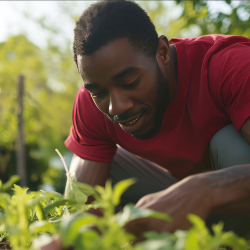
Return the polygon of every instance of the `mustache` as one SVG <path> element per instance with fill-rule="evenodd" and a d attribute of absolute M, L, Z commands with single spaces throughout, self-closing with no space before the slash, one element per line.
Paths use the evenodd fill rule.
<path fill-rule="evenodd" d="M 134 117 L 135 116 L 146 112 L 147 110 L 146 108 L 142 108 L 137 111 L 138 112 L 131 113 L 131 111 L 127 111 L 119 115 L 113 115 L 115 116 L 109 115 L 105 115 L 113 122 L 121 121 L 129 119 L 130 117 Z"/>

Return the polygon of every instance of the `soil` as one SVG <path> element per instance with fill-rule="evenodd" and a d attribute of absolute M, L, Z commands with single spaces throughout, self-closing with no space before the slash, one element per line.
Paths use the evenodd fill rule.
<path fill-rule="evenodd" d="M 4 241 L 0 242 L 0 250 L 12 249 L 11 248 L 9 242 L 6 240 L 2 240 Z"/>

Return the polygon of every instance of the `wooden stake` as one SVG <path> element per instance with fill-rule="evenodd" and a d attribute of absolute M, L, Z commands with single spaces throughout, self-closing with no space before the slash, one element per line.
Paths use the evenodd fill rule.
<path fill-rule="evenodd" d="M 24 78 L 21 74 L 18 77 L 18 98 L 17 96 L 18 104 L 18 109 L 17 113 L 18 119 L 18 126 L 17 145 L 17 172 L 20 177 L 21 181 L 21 186 L 23 187 L 27 187 L 27 179 L 25 161 L 25 147 L 24 143 L 23 124 L 23 104 L 24 84 Z"/>

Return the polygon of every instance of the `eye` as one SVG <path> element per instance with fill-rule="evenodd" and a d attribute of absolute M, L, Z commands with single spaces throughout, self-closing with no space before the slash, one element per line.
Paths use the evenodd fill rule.
<path fill-rule="evenodd" d="M 104 91 L 100 92 L 96 94 L 90 93 L 92 98 L 101 98 L 105 96 L 107 91 Z"/>
<path fill-rule="evenodd" d="M 136 87 L 140 80 L 140 77 L 138 78 L 134 81 L 133 82 L 128 84 L 122 85 L 122 88 L 127 89 L 131 89 L 135 87 Z"/>
<path fill-rule="evenodd" d="M 101 92 L 97 94 L 90 94 L 92 98 L 100 98 L 104 96 L 106 92 L 104 91 Z"/>

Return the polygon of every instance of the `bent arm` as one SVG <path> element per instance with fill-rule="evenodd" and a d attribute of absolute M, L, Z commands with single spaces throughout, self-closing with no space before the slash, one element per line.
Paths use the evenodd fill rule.
<path fill-rule="evenodd" d="M 110 172 L 110 163 L 107 163 L 99 162 L 83 159 L 74 154 L 70 165 L 70 172 L 75 172 L 76 176 L 78 182 L 82 182 L 88 184 L 92 186 L 99 185 L 104 186 L 107 179 L 108 179 Z"/>
<path fill-rule="evenodd" d="M 99 162 L 83 159 L 74 154 L 71 162 L 69 171 L 71 172 L 75 172 L 76 177 L 78 182 L 86 183 L 87 184 L 92 186 L 99 185 L 104 186 L 107 179 L 108 179 L 110 172 L 110 163 L 107 163 Z M 90 203 L 93 199 L 93 197 L 89 197 L 87 203 Z"/>
<path fill-rule="evenodd" d="M 211 193 L 214 206 L 213 213 L 217 213 L 242 214 L 250 214 L 250 164 L 245 164 L 247 165 L 242 165 L 230 167 L 225 169 L 207 173 L 203 174 L 205 178 L 206 185 L 209 185 L 210 193 Z"/>

